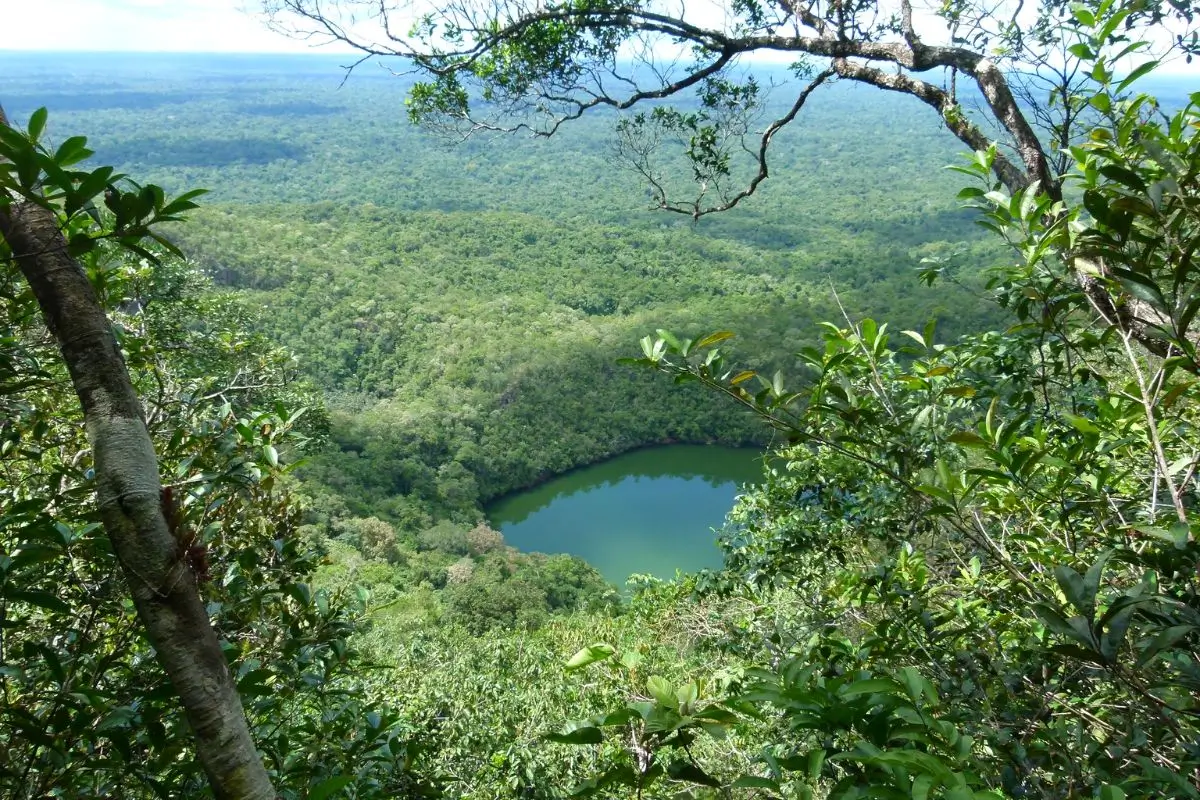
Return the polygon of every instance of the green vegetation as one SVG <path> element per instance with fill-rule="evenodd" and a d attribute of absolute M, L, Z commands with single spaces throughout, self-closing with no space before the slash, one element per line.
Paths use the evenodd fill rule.
<path fill-rule="evenodd" d="M 742 331 L 747 361 L 795 369 L 794 344 L 821 319 L 868 312 L 915 326 L 934 316 L 962 333 L 997 317 L 982 298 L 978 266 L 997 256 L 952 198 L 955 182 L 941 167 L 954 158 L 954 146 L 931 125 L 892 130 L 889 122 L 909 106 L 850 89 L 833 93 L 794 134 L 780 140 L 780 181 L 737 216 L 706 218 L 699 224 L 647 214 L 637 206 L 634 178 L 611 170 L 611 118 L 588 118 L 557 139 L 443 146 L 403 121 L 402 85 L 360 71 L 340 90 L 335 60 L 248 59 L 222 63 L 182 57 L 160 59 L 148 80 L 141 61 L 115 62 L 104 83 L 56 88 L 32 70 L 5 102 L 16 113 L 41 102 L 63 110 L 50 124 L 88 133 L 99 156 L 167 187 L 209 186 L 212 197 L 171 236 L 212 278 L 258 308 L 254 328 L 295 353 L 299 369 L 324 391 L 330 424 L 327 448 L 311 449 L 301 470 L 311 540 L 331 540 L 330 552 L 377 595 L 410 594 L 414 616 L 440 621 L 450 567 L 470 554 L 444 543 L 464 536 L 482 521 L 484 503 L 554 475 L 647 444 L 676 441 L 766 444 L 770 434 L 743 412 L 694 387 L 678 387 L 617 363 L 646 331 L 661 327 L 695 334 L 717 323 Z M 497 597 L 496 609 L 479 609 L 479 620 L 512 620 L 519 610 L 493 587 L 495 571 L 481 565 L 455 604 L 470 609 L 469 596 Z M 372 518 L 392 529 L 364 574 L 341 545 L 360 542 L 352 531 Z M 912 279 L 923 258 L 953 258 L 962 287 L 923 289 Z M 504 590 L 533 602 L 530 622 L 562 608 L 519 583 Z M 859 168 L 873 159 L 878 171 L 906 178 L 888 187 Z M 292 155 L 262 162 L 263 141 L 291 148 Z M 836 121 L 856 114 L 868 120 L 860 128 L 842 131 Z M 919 129 L 923 131 L 901 160 L 891 155 Z M 545 587 L 542 568 L 529 564 L 530 582 Z M 597 584 L 588 603 L 601 602 L 609 591 Z M 825 169 L 843 176 L 830 186 Z M 864 204 L 882 210 L 864 218 Z M 895 139 L 881 146 L 879 131 Z"/>
<path fill-rule="evenodd" d="M 566 470 L 642 445 L 664 441 L 766 443 L 762 427 L 704 392 L 680 390 L 616 363 L 646 331 L 659 327 L 695 333 L 717 324 L 742 331 L 748 360 L 794 369 L 793 342 L 841 310 L 890 318 L 911 326 L 939 316 L 951 332 L 965 332 L 998 318 L 980 295 L 979 268 L 997 256 L 952 198 L 956 183 L 941 167 L 955 158 L 952 141 L 929 124 L 891 125 L 912 112 L 910 104 L 847 87 L 830 94 L 798 129 L 779 139 L 778 181 L 737 215 L 706 218 L 700 224 L 648 214 L 638 206 L 635 177 L 611 170 L 611 118 L 588 118 L 551 140 L 474 141 L 451 149 L 406 124 L 399 99 L 404 87 L 360 70 L 338 91 L 336 61 L 263 58 L 225 64 L 167 59 L 147 82 L 137 63 L 115 69 L 85 99 L 80 84 L 57 90 L 38 77 L 6 101 L 11 111 L 59 101 L 67 108 L 52 124 L 89 133 L 99 156 L 167 187 L 208 186 L 213 196 L 174 236 L 192 260 L 253 304 L 267 307 L 258 328 L 296 353 L 301 369 L 325 390 L 337 449 L 312 458 L 305 473 L 322 519 L 377 516 L 411 537 L 447 518 L 468 529 L 478 521 L 481 504 Z M 923 258 L 952 259 L 964 285 L 926 290 L 912 279 Z M 304 155 L 256 163 L 259 140 L 304 149 Z M 839 122 L 852 116 L 864 122 L 848 130 Z"/>
<path fill-rule="evenodd" d="M 254 315 L 239 299 L 214 289 L 206 277 L 173 259 L 130 255 L 113 215 L 95 210 L 104 226 L 74 220 L 70 227 L 95 238 L 73 241 L 89 280 L 110 315 L 144 409 L 165 485 L 163 505 L 180 552 L 162 599 L 182 593 L 175 584 L 199 585 L 236 681 L 256 748 L 272 763 L 275 783 L 296 797 L 348 770 L 378 791 L 405 791 L 417 785 L 403 767 L 412 750 L 406 727 L 374 694 L 364 693 L 364 661 L 348 643 L 360 609 L 353 599 L 309 588 L 318 560 L 298 534 L 301 508 L 282 486 L 291 454 L 325 426 L 313 388 L 297 379 L 288 354 L 259 335 L 247 333 Z M 147 638 L 144 608 L 135 609 L 128 585 L 150 577 L 120 578 L 128 559 L 119 559 L 94 495 L 107 467 L 96 458 L 95 421 L 85 426 L 56 342 L 48 336 L 36 299 L 16 268 L 24 253 L 8 247 L 16 201 L 4 203 L 0 322 L 0 543 L 0 645 L 0 791 L 7 797 L 158 797 L 205 791 L 207 777 L 189 747 L 193 729 L 181 715 L 160 654 Z M 5 156 L 22 165 L 29 142 L 5 127 L 0 142 Z M 57 150 L 58 164 L 84 145 Z M 54 179 L 56 188 L 79 183 Z M 325 753 L 336 740 L 338 756 Z"/>
<path fill-rule="evenodd" d="M 1017 157 L 988 141 L 950 174 L 953 146 L 933 130 L 872 127 L 902 101 L 835 88 L 805 109 L 805 122 L 842 121 L 772 145 L 772 179 L 729 215 L 707 216 L 736 193 L 736 131 L 760 97 L 752 82 L 709 82 L 698 99 L 640 117 L 584 116 L 572 134 L 501 151 L 476 141 L 439 151 L 396 123 L 393 85 L 374 81 L 325 97 L 313 72 L 280 79 L 252 58 L 227 69 L 186 58 L 150 77 L 43 92 L 44 77 L 24 77 L 7 105 L 29 123 L 0 129 L 0 409 L 0 786 L 12 797 L 184 796 L 285 797 L 692 798 L 1200 798 L 1200 597 L 1196 475 L 1200 94 L 1161 104 L 1122 70 L 1133 39 L 1163 22 L 1151 7 L 1103 3 L 1070 9 L 1045 5 L 1040 37 L 977 32 L 976 48 L 1067 47 L 1079 69 L 1047 108 L 1067 108 L 1075 126 L 1059 132 L 1045 115 L 1035 143 L 996 106 L 987 112 L 1022 146 Z M 742 494 L 724 531 L 725 569 L 664 582 L 637 576 L 626 600 L 580 559 L 516 552 L 483 520 L 482 503 L 576 465 L 662 440 L 772 444 L 765 483 Z M 63 256 L 109 315 L 169 492 L 150 499 L 151 515 L 179 544 L 165 583 L 146 579 L 112 530 L 139 498 L 113 495 L 88 393 L 67 388 L 87 373 L 60 328 L 28 262 Z M 640 5 L 540 3 L 526 26 L 491 17 L 474 57 L 434 52 L 418 65 L 443 71 L 442 82 L 409 84 L 413 115 L 436 123 L 470 118 L 474 105 L 454 106 L 462 84 L 507 100 L 533 97 L 609 56 L 646 21 Z M 151 609 L 198 593 L 233 682 L 266 773 L 255 791 L 224 789 L 187 699 L 186 684 L 168 682 Z M 616 122 L 626 153 L 652 128 L 682 137 L 684 180 L 651 188 L 651 203 L 700 218 L 635 216 L 600 144 Z M 216 199 L 171 233 L 194 261 L 184 264 L 158 236 L 186 203 L 81 166 L 85 142 L 53 135 L 96 130 L 99 151 L 169 188 L 210 182 Z M 898 60 L 931 57 L 901 20 L 839 22 L 848 49 L 894 41 Z M 32 253 L 20 247 L 21 213 L 57 220 L 70 245 Z M 794 4 L 737 3 L 734 36 L 780 27 Z M 954 103 L 937 108 L 954 135 L 975 142 L 977 118 Z M 986 91 L 1000 85 L 991 66 L 956 50 L 956 67 Z M 841 78 L 879 84 L 888 75 L 834 60 Z M 64 109 L 50 130 L 21 91 Z M 845 181 L 834 189 L 803 167 L 820 160 Z M 702 55 L 729 46 L 682 29 Z"/>

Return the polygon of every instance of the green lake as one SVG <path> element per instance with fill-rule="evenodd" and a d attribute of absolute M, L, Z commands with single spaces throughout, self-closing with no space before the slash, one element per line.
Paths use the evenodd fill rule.
<path fill-rule="evenodd" d="M 620 588 L 631 573 L 647 573 L 663 578 L 673 578 L 677 569 L 689 572 L 721 566 L 721 555 L 713 528 L 719 530 L 742 484 L 758 481 L 762 475 L 761 452 L 751 449 L 696 445 L 670 445 L 637 450 L 594 465 L 569 472 L 532 489 L 503 498 L 488 509 L 491 522 L 510 545 L 527 552 L 568 553 L 584 559 Z"/>

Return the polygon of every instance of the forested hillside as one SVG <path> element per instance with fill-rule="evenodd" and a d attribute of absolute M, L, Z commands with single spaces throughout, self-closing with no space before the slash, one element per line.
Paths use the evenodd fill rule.
<path fill-rule="evenodd" d="M 99 157 L 169 188 L 208 186 L 206 207 L 173 234 L 194 262 L 265 310 L 261 329 L 298 355 L 300 369 L 326 391 L 337 448 L 314 458 L 306 472 L 324 518 L 378 515 L 411 537 L 443 518 L 473 526 L 483 502 L 571 467 L 656 441 L 763 443 L 768 435 L 743 413 L 703 392 L 673 387 L 615 362 L 636 353 L 636 340 L 660 327 L 693 333 L 716 326 L 735 329 L 748 360 L 793 370 L 796 342 L 810 340 L 817 320 L 871 314 L 911 327 L 939 317 L 948 335 L 979 328 L 1000 317 L 982 298 L 980 272 L 998 253 L 952 199 L 956 181 L 943 168 L 959 157 L 951 138 L 904 100 L 839 86 L 778 142 L 777 175 L 739 214 L 691 220 L 647 210 L 635 175 L 614 166 L 612 115 L 591 116 L 550 139 L 479 137 L 458 146 L 408 124 L 403 101 L 407 80 L 393 78 L 373 63 L 361 65 L 343 86 L 336 58 L 112 57 L 102 80 L 64 79 L 70 60 L 50 73 L 46 57 L 9 55 L 17 85 L 6 101 L 17 115 L 43 103 L 55 112 L 52 126 L 88 133 Z M 943 259 L 957 282 L 927 290 L 914 278 L 925 259 Z"/>
<path fill-rule="evenodd" d="M 334 58 L 0 55 L 0 524 L 0 794 L 17 798 L 450 798 L 680 800 L 960 800 L 1200 798 L 1200 545 L 1198 541 L 1200 394 L 1200 93 L 1162 78 L 1156 48 L 1200 55 L 1192 5 L 1095 1 L 1002 9 L 956 0 L 933 10 L 738 0 L 715 22 L 693 7 L 588 0 L 441 3 L 404 35 L 388 21 L 400 6 L 332 0 L 265 0 L 278 26 L 404 57 L 405 77 L 366 61 L 344 86 Z M 677 441 L 763 447 L 762 484 L 743 487 L 720 534 L 725 567 L 669 580 L 635 574 L 622 593 L 579 557 L 519 552 L 485 521 L 487 501 L 620 451 Z M 735 55 L 765 50 L 808 60 L 751 78 Z M 544 139 L 483 134 L 509 125 L 555 132 Z M 662 71 L 653 41 L 690 50 Z M 364 20 L 381 24 L 386 43 L 361 41 Z M 477 133 L 454 144 L 432 138 L 432 129 Z M 650 168 L 650 152 L 666 144 L 669 170 Z"/>

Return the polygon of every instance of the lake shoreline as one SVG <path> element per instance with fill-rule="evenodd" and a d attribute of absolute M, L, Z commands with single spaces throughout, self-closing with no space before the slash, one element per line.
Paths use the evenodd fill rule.
<path fill-rule="evenodd" d="M 559 472 L 543 472 L 533 481 L 516 488 L 508 490 L 480 502 L 479 507 L 488 518 L 493 507 L 511 498 L 542 486 L 551 481 L 571 475 L 606 463 L 630 454 L 658 448 L 678 446 L 715 447 L 742 450 L 757 450 L 765 452 L 768 446 L 766 442 L 760 443 L 732 442 L 718 438 L 701 441 L 663 437 L 665 438 L 640 444 L 581 463 Z"/>
<path fill-rule="evenodd" d="M 641 573 L 669 580 L 679 571 L 690 573 L 709 568 L 718 568 L 724 560 L 717 539 L 742 487 L 762 480 L 763 448 L 712 444 L 677 443 L 638 448 L 598 463 L 569 471 L 521 493 L 511 494 L 488 508 L 488 520 L 510 546 L 524 553 L 565 554 L 584 560 L 615 586 L 622 586 L 630 574 Z"/>

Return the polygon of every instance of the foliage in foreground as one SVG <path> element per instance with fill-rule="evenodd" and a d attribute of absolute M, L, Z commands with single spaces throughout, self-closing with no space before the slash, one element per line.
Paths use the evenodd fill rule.
<path fill-rule="evenodd" d="M 995 275 L 997 298 L 1019 316 L 1014 328 L 938 345 L 933 328 L 894 335 L 874 321 L 826 326 L 824 347 L 802 350 L 812 379 L 802 392 L 729 365 L 718 347 L 730 333 L 683 341 L 667 334 L 645 341 L 644 365 L 727 394 L 762 416 L 790 441 L 764 489 L 748 493 L 733 511 L 726 572 L 699 580 L 700 594 L 758 600 L 765 612 L 723 644 L 755 665 L 731 693 L 698 700 L 687 689 L 646 681 L 652 703 L 634 702 L 570 726 L 560 735 L 578 743 L 627 741 L 578 794 L 618 794 L 656 784 L 752 788 L 766 796 L 813 798 L 1200 797 L 1200 547 L 1197 543 L 1197 354 L 1193 321 L 1200 306 L 1200 274 L 1192 260 L 1200 239 L 1200 93 L 1171 115 L 1112 77 L 1111 62 L 1094 54 L 1094 87 L 1078 99 L 1100 113 L 1102 121 L 1070 152 L 1075 203 L 1051 201 L 1035 185 L 1010 195 L 989 178 L 995 152 L 980 152 L 963 171 L 984 185 L 962 193 L 982 210 L 984 224 L 1014 244 L 1021 262 Z M 732 779 L 690 756 L 690 743 L 711 732 L 715 707 L 730 719 L 775 719 L 755 771 Z M 1137 299 L 1143 336 L 1157 339 L 1164 355 L 1147 354 L 1117 314 L 1080 286 L 1079 270 Z M 1098 32 L 1088 53 L 1103 53 L 1112 27 L 1081 9 L 1078 22 Z M 597 644 L 579 659 L 610 661 L 614 649 Z"/>
<path fill-rule="evenodd" d="M 299 509 L 282 484 L 307 436 L 323 427 L 311 390 L 296 381 L 290 357 L 260 337 L 246 335 L 247 311 L 192 269 L 144 248 L 147 235 L 174 250 L 147 226 L 191 205 L 185 197 L 167 205 L 158 187 L 124 188 L 110 167 L 88 172 L 70 169 L 91 154 L 80 136 L 51 151 L 38 141 L 47 115 L 34 113 L 27 132 L 1 128 L 0 189 L 54 211 L 115 329 L 139 394 L 165 482 L 162 505 L 184 562 L 199 584 L 241 697 L 255 741 L 283 797 L 317 797 L 355 782 L 362 792 L 417 791 L 408 769 L 416 749 L 395 713 L 360 690 L 362 661 L 347 642 L 356 620 L 349 599 L 312 591 L 306 582 L 317 564 L 297 534 Z M 95 504 L 95 464 L 65 368 L 11 249 L 0 246 L 0 660 L 0 791 L 7 797 L 179 797 L 208 789 L 175 693 L 147 640 Z M 103 193 L 105 209 L 91 202 Z"/>
<path fill-rule="evenodd" d="M 1033 187 L 1011 195 L 990 183 L 991 151 L 965 169 L 985 184 L 964 194 L 984 207 L 987 224 L 1018 246 L 1022 263 L 996 277 L 998 295 L 1022 320 L 1013 330 L 937 345 L 933 329 L 907 333 L 903 348 L 876 322 L 827 326 L 824 348 L 802 351 L 813 375 L 807 390 L 789 393 L 783 382 L 728 367 L 720 333 L 692 342 L 665 336 L 646 342 L 646 365 L 732 395 L 789 437 L 783 464 L 734 510 L 728 570 L 679 587 L 649 587 L 625 619 L 554 623 L 532 645 L 508 635 L 474 639 L 452 626 L 405 639 L 399 666 L 369 687 L 407 693 L 406 723 L 431 730 L 461 795 L 556 796 L 576 773 L 591 772 L 573 791 L 578 795 L 950 798 L 1197 796 L 1200 759 L 1198 552 L 1194 526 L 1197 356 L 1191 330 L 1199 305 L 1196 274 L 1199 97 L 1167 118 L 1101 74 L 1089 104 L 1107 120 L 1071 152 L 1081 206 L 1052 202 Z M 239 337 L 204 339 L 206 315 L 176 330 L 153 319 L 162 297 L 136 288 L 138 265 L 96 260 L 88 264 L 121 322 L 130 363 L 147 366 L 145 390 L 166 461 L 182 489 L 180 519 L 208 550 L 201 571 L 257 736 L 280 786 L 290 796 L 386 796 L 406 791 L 411 748 L 399 718 L 371 701 L 346 640 L 351 622 L 336 600 L 301 581 L 314 566 L 297 545 L 295 515 L 276 484 L 292 411 L 274 408 L 275 391 L 232 399 L 205 382 L 239 361 L 224 350 Z M 109 577 L 115 569 L 85 505 L 89 461 L 76 427 L 54 417 L 64 391 L 26 295 L 6 278 L 5 392 L 4 467 L 4 780 L 14 794 L 168 796 L 200 785 L 158 676 Z M 1088 263 L 1103 265 L 1090 274 L 1153 312 L 1138 333 L 1161 341 L 1165 356 L 1149 356 L 1078 285 Z M 719 654 L 720 678 L 690 641 L 655 650 L 667 614 L 691 587 L 716 617 L 689 617 Z M 558 702 L 588 717 L 548 736 L 554 743 L 599 746 L 567 757 L 531 738 L 537 724 L 554 724 Z M 568 665 L 589 679 L 575 692 L 546 656 L 583 632 L 609 642 L 584 646 Z M 182 354 L 215 353 L 202 371 L 156 355 L 178 348 Z M 390 643 L 379 626 L 361 639 L 381 658 Z M 247 368 L 275 386 L 269 364 Z"/>

